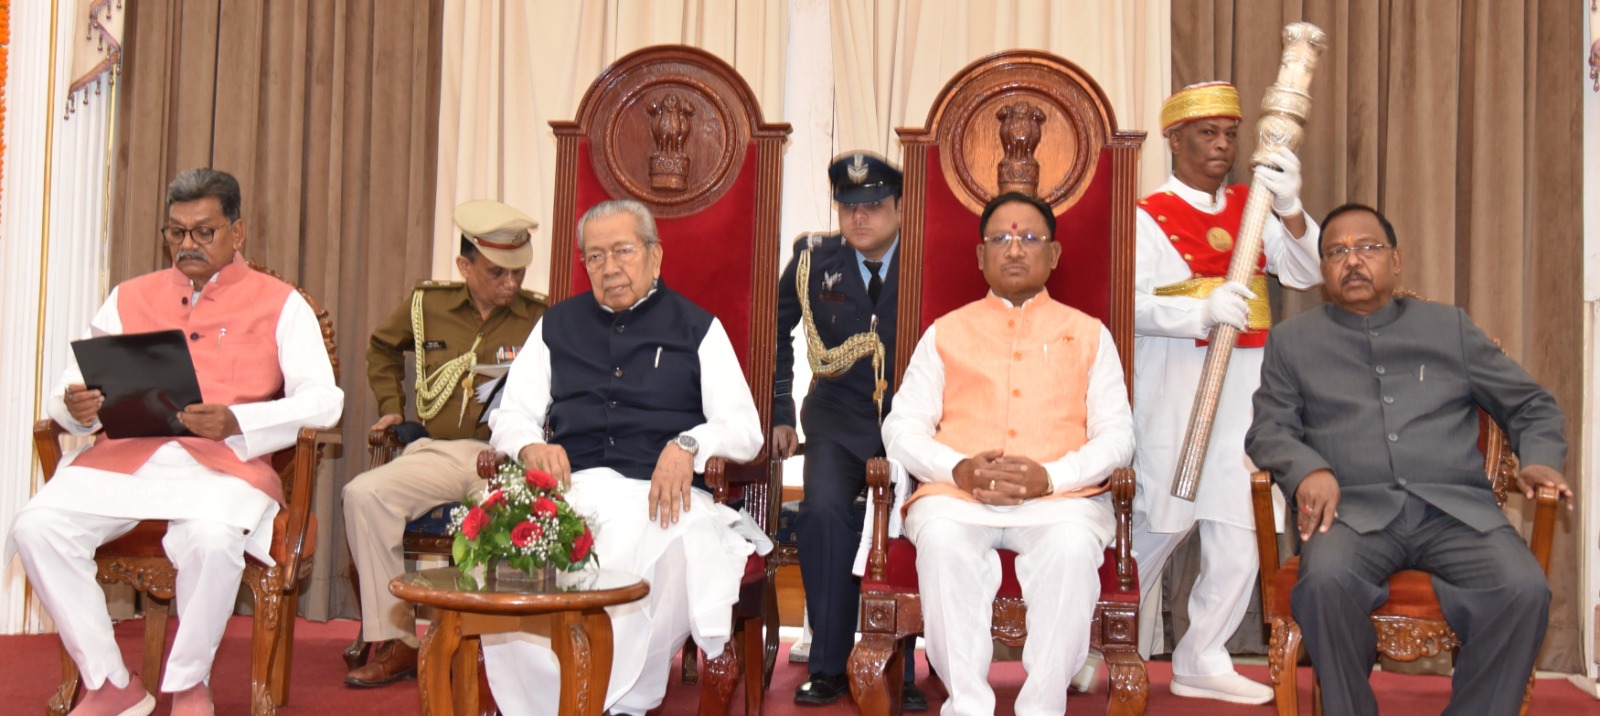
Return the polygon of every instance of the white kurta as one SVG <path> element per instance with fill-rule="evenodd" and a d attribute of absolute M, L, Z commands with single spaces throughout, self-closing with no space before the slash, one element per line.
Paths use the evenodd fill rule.
<path fill-rule="evenodd" d="M 715 503 L 706 491 L 694 489 L 692 507 L 667 529 L 648 519 L 649 481 L 629 479 L 606 467 L 575 472 L 567 501 L 589 518 L 595 535 L 595 552 L 603 567 L 637 574 L 650 582 L 651 594 L 641 602 L 607 608 L 613 622 L 613 662 L 605 709 L 642 713 L 658 705 L 665 693 L 672 656 L 690 635 L 709 656 L 719 655 L 730 637 L 732 612 L 749 554 L 772 549 L 747 516 Z M 753 460 L 762 446 L 760 419 L 738 361 L 720 321 L 714 321 L 699 347 L 702 411 L 707 421 L 687 431 L 699 444 L 694 470 L 702 472 L 708 459 L 716 455 L 735 461 Z M 522 633 L 483 636 L 487 678 L 503 714 L 555 714 L 560 675 L 548 639 Z M 545 443 L 543 427 L 550 406 L 551 360 L 539 322 L 509 372 L 500 408 L 490 415 L 491 443 L 496 450 L 513 456 L 528 444 Z"/>
<path fill-rule="evenodd" d="M 271 523 L 279 508 L 275 500 L 240 479 L 202 467 L 175 440 L 161 447 L 145 467 L 132 476 L 70 465 L 77 452 L 67 458 L 57 473 L 22 509 L 46 507 L 110 517 L 177 520 L 204 519 L 218 521 L 247 531 L 246 553 L 268 565 L 274 563 L 269 554 Z M 231 406 L 242 433 L 224 440 L 241 460 L 251 460 L 294 445 L 301 427 L 335 425 L 342 411 L 343 392 L 336 384 L 315 314 L 298 292 L 290 291 L 282 309 L 275 333 L 285 398 Z M 46 403 L 50 417 L 74 435 L 85 436 L 99 430 L 101 424 L 81 425 L 71 418 L 64 401 L 66 386 L 84 381 L 74 355 L 69 351 L 67 367 Z M 90 336 L 122 334 L 122 320 L 117 308 L 118 291 L 114 288 L 91 322 Z"/>
<path fill-rule="evenodd" d="M 1196 519 L 1209 519 L 1253 530 L 1248 491 L 1250 464 L 1244 453 L 1244 437 L 1252 419 L 1251 398 L 1259 382 L 1262 353 L 1259 349 L 1237 348 L 1232 352 L 1195 502 L 1172 498 L 1170 491 L 1207 349 L 1194 342 L 1207 336 L 1210 326 L 1203 323 L 1205 300 L 1181 296 L 1156 296 L 1155 289 L 1192 278 L 1192 271 L 1153 218 L 1142 209 L 1136 213 L 1135 349 L 1134 414 L 1138 443 L 1133 465 L 1140 485 L 1135 500 L 1135 512 L 1153 533 L 1186 532 Z M 1307 235 L 1294 240 L 1277 217 L 1267 220 L 1262 237 L 1267 271 L 1276 274 L 1285 286 L 1307 289 L 1320 284 L 1320 228 L 1307 216 Z M 1198 212 L 1216 214 L 1225 209 L 1228 198 L 1221 188 L 1214 197 L 1194 189 L 1172 177 L 1157 190 L 1174 192 Z"/>
<path fill-rule="evenodd" d="M 905 532 L 918 548 L 917 563 L 929 663 L 944 678 L 951 696 L 942 712 L 948 716 L 995 713 L 995 696 L 987 681 L 991 656 L 992 601 L 1002 580 L 997 548 L 1017 551 L 1016 574 L 1029 607 L 1026 618 L 1029 637 L 1022 658 L 1028 677 L 1015 703 L 1017 714 L 1059 714 L 1065 712 L 1067 680 L 1087 656 L 1092 611 L 1100 589 L 1096 573 L 1115 526 L 1108 496 L 1089 499 L 1035 499 L 1016 506 L 990 506 L 946 496 L 925 496 L 913 503 L 906 518 Z M 944 411 L 945 373 L 931 326 L 918 343 L 883 430 L 887 455 L 923 482 L 953 482 L 953 467 L 967 457 L 934 438 Z M 1133 424 L 1120 362 L 1111 334 L 1102 326 L 1097 353 L 1087 375 L 1087 441 L 1080 449 L 1043 464 L 1058 492 L 1096 484 L 1127 463 L 1133 450 Z"/>

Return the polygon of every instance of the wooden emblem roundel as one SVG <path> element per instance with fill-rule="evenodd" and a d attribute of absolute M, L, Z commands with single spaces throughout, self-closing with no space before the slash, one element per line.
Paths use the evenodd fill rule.
<path fill-rule="evenodd" d="M 658 217 L 672 217 L 693 214 L 718 201 L 737 177 L 750 139 L 749 130 L 726 98 L 730 93 L 695 76 L 644 77 L 615 96 L 602 120 L 593 127 L 590 139 L 597 178 L 612 196 L 632 196 L 648 205 Z"/>

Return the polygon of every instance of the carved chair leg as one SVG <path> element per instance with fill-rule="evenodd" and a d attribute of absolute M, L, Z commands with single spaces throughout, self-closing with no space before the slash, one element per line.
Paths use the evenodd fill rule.
<path fill-rule="evenodd" d="M 347 646 L 343 653 L 343 657 L 348 671 L 353 671 L 367 662 L 371 647 L 364 639 L 363 632 L 359 628 L 351 644 Z M 347 574 L 350 587 L 359 620 L 361 603 L 360 598 L 360 584 L 359 575 L 354 564 L 352 555 Z"/>
<path fill-rule="evenodd" d="M 770 688 L 779 648 L 779 627 L 781 623 L 776 582 L 776 567 L 769 566 L 767 572 L 763 608 L 764 623 L 770 626 L 764 630 L 763 671 L 762 690 Z"/>
<path fill-rule="evenodd" d="M 744 629 L 736 625 L 735 631 L 721 653 L 715 658 L 706 658 L 704 678 L 700 680 L 698 716 L 726 716 L 731 702 L 731 697 L 740 675 L 741 652 L 743 648 Z"/>
<path fill-rule="evenodd" d="M 1322 691 L 1320 681 L 1313 668 L 1312 681 L 1312 704 L 1314 716 L 1323 716 L 1322 695 Z"/>
<path fill-rule="evenodd" d="M 681 681 L 685 684 L 697 684 L 699 676 L 698 672 L 699 650 L 694 641 L 690 638 L 685 644 L 682 650 L 681 661 Z"/>
<path fill-rule="evenodd" d="M 80 674 L 76 664 L 63 644 L 60 649 L 60 655 L 62 671 L 62 679 L 57 690 L 47 702 L 47 715 L 52 716 L 65 716 L 73 705 L 80 685 Z"/>
<path fill-rule="evenodd" d="M 1272 619 L 1268 653 L 1269 669 L 1279 716 L 1298 716 L 1297 666 L 1301 649 L 1302 633 L 1297 623 L 1289 619 L 1278 617 Z"/>
<path fill-rule="evenodd" d="M 159 691 L 164 671 L 164 660 L 166 637 L 172 600 L 156 598 L 148 593 L 142 593 L 144 600 L 145 637 L 142 680 L 147 691 L 153 695 L 159 697 Z"/>
<path fill-rule="evenodd" d="M 745 689 L 745 716 L 761 716 L 764 710 L 764 694 L 766 687 L 766 678 L 771 672 L 765 666 L 767 662 L 765 658 L 768 631 L 776 632 L 775 628 L 770 630 L 765 627 L 767 623 L 764 617 L 745 620 L 743 639 L 743 677 Z"/>
<path fill-rule="evenodd" d="M 1104 644 L 1102 650 L 1107 666 L 1109 688 L 1107 714 L 1111 716 L 1141 716 L 1145 711 L 1150 692 L 1148 677 L 1143 661 L 1132 644 Z"/>
<path fill-rule="evenodd" d="M 292 671 L 295 621 L 298 604 L 298 590 L 284 596 L 280 619 L 278 623 L 278 633 L 275 639 L 275 647 L 272 654 L 269 675 L 270 694 L 274 703 L 280 707 L 288 705 L 290 675 Z"/>
<path fill-rule="evenodd" d="M 251 716 L 271 716 L 276 713 L 276 704 L 272 697 L 270 685 L 270 667 L 280 631 L 278 623 L 281 618 L 282 593 L 277 592 L 277 569 L 262 570 L 247 564 L 245 578 L 253 597 L 253 609 L 250 664 L 251 702 Z"/>
<path fill-rule="evenodd" d="M 890 661 L 900 654 L 899 643 L 892 634 L 879 632 L 866 632 L 851 651 L 847 664 L 852 695 L 862 716 L 886 716 L 900 713 L 898 693 L 891 701 L 889 680 L 899 684 L 903 679 L 903 671 L 894 672 L 893 678 L 887 678 L 885 673 L 890 665 Z"/>

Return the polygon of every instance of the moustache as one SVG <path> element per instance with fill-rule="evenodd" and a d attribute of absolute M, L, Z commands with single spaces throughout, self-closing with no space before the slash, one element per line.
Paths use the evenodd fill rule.
<path fill-rule="evenodd" d="M 1340 284 L 1343 285 L 1355 280 L 1365 281 L 1371 284 L 1371 277 L 1364 272 L 1358 269 L 1351 269 L 1344 274 L 1340 280 Z"/>
<path fill-rule="evenodd" d="M 202 251 L 195 249 L 185 249 L 179 251 L 174 260 L 178 262 L 189 260 L 204 261 L 208 259 Z"/>

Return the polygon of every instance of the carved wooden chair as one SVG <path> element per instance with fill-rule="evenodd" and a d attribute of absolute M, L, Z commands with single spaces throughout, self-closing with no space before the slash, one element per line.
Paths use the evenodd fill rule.
<path fill-rule="evenodd" d="M 342 444 L 338 427 L 300 429 L 296 445 L 274 454 L 271 462 L 281 475 L 286 506 L 275 517 L 270 552 L 276 564 L 269 567 L 247 555 L 242 580 L 253 596 L 251 655 L 251 711 L 257 716 L 269 716 L 288 703 L 294 627 L 301 582 L 309 573 L 316 543 L 317 522 L 312 510 L 316 473 L 328 447 Z M 98 582 L 127 584 L 145 595 L 145 633 L 142 675 L 146 688 L 155 696 L 162 680 L 168 616 L 175 593 L 176 570 L 165 554 L 161 542 L 166 532 L 166 521 L 142 521 L 130 532 L 101 546 L 96 553 Z M 34 444 L 46 481 L 53 477 L 63 457 L 62 438 L 66 431 L 50 419 L 36 421 L 33 431 Z M 46 708 L 54 716 L 66 715 L 77 697 L 81 681 L 77 666 L 63 647 L 61 655 L 62 681 Z M 305 290 L 296 288 L 312 308 L 320 324 L 325 347 L 337 379 L 338 366 L 331 318 Z M 252 262 L 251 268 L 277 277 L 277 273 Z"/>
<path fill-rule="evenodd" d="M 1278 716 L 1294 716 L 1300 712 L 1296 668 L 1301 654 L 1302 633 L 1290 610 L 1290 596 L 1299 576 L 1300 556 L 1292 555 L 1281 564 L 1272 496 L 1273 481 L 1269 472 L 1259 471 L 1251 476 L 1251 493 L 1260 562 L 1259 574 L 1264 618 L 1270 634 L 1268 658 Z M 1433 588 L 1430 574 L 1419 570 L 1403 570 L 1389 577 L 1390 598 L 1371 614 L 1379 654 L 1397 661 L 1410 662 L 1459 649 L 1460 641 L 1447 624 Z M 1510 491 L 1517 488 L 1518 462 L 1507 435 L 1488 413 L 1479 409 L 1479 446 L 1497 503 L 1503 505 Z M 1536 494 L 1533 527 L 1529 535 L 1530 547 L 1541 567 L 1548 573 L 1557 508 L 1561 498 L 1554 488 L 1541 487 Z M 1322 715 L 1320 683 L 1313 671 L 1313 714 Z M 1534 687 L 1531 674 L 1520 712 L 1528 715 Z M 1396 294 L 1416 297 L 1408 290 Z"/>
<path fill-rule="evenodd" d="M 550 292 L 552 302 L 591 290 L 577 252 L 576 222 L 591 206 L 611 198 L 634 198 L 650 208 L 667 255 L 662 267 L 664 282 L 719 318 L 736 350 L 762 419 L 762 436 L 769 435 L 776 338 L 776 307 L 783 142 L 791 130 L 787 124 L 765 122 L 754 92 L 730 65 L 708 52 L 683 45 L 645 48 L 618 59 L 595 79 L 579 104 L 574 121 L 551 121 L 558 145 Z M 764 687 L 776 653 L 776 599 L 766 558 L 752 555 L 734 613 L 733 639 L 721 657 L 706 662 L 699 709 L 701 714 L 725 714 L 741 673 L 745 678 L 746 713 L 761 714 Z M 719 502 L 740 503 L 770 537 L 774 531 L 782 478 L 764 452 L 746 465 L 712 460 L 705 477 Z M 695 664 L 692 642 L 685 652 L 686 672 Z"/>
<path fill-rule="evenodd" d="M 1049 203 L 1057 211 L 1064 254 L 1047 288 L 1053 297 L 1102 320 L 1113 334 L 1128 380 L 1132 378 L 1134 231 L 1138 153 L 1144 133 L 1119 131 L 1109 101 L 1094 80 L 1071 62 L 1040 51 L 1008 51 L 979 60 L 957 74 L 934 101 L 924 128 L 900 128 L 905 176 L 902 217 L 896 381 L 903 376 L 917 340 L 936 318 L 985 294 L 988 288 L 974 261 L 979 213 L 988 200 L 1008 190 L 1030 193 Z M 861 638 L 848 661 L 852 693 L 862 714 L 899 714 L 903 666 L 899 640 L 923 631 L 914 546 L 905 538 L 888 539 L 889 463 L 880 457 L 867 465 L 875 524 L 862 592 Z M 1109 714 L 1142 714 L 1148 694 L 1148 680 L 1136 650 L 1138 590 L 1130 537 L 1134 474 L 1124 467 L 1109 479 L 1116 515 L 1116 534 L 1100 570 L 1101 590 L 1090 640 L 1107 657 L 1112 685 Z M 1025 642 L 1025 608 L 1013 569 L 1014 552 L 1000 551 L 1004 576 L 993 609 L 993 636 L 1015 647 Z"/>

